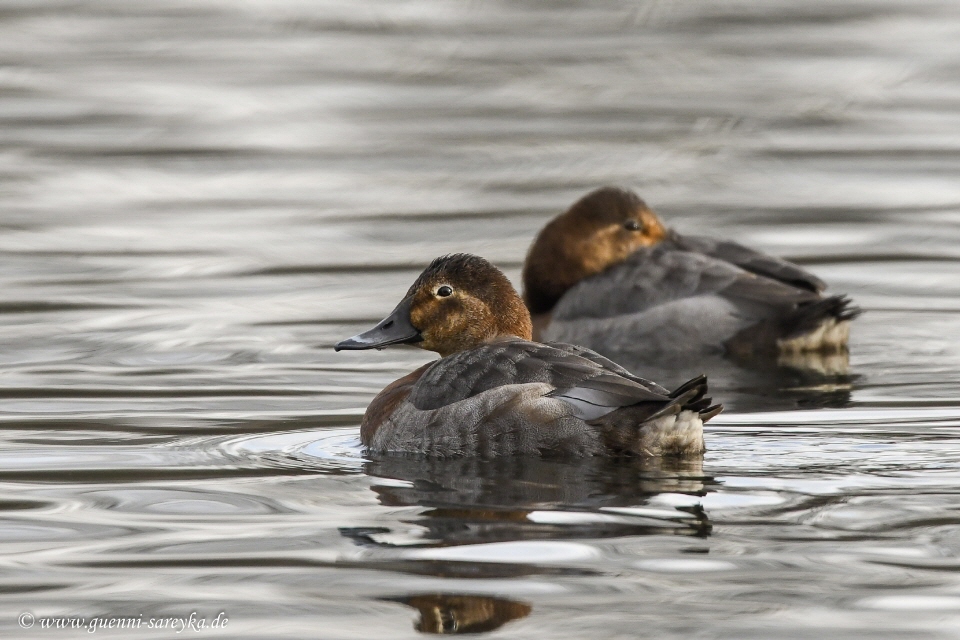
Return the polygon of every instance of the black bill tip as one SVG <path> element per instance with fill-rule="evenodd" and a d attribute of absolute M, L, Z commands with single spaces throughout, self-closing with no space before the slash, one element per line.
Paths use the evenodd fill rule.
<path fill-rule="evenodd" d="M 335 351 L 348 350 L 363 350 L 383 347 L 394 344 L 408 344 L 422 341 L 421 333 L 410 323 L 410 307 L 412 302 L 411 298 L 405 298 L 391 313 L 373 328 L 365 332 L 339 342 L 334 347 Z"/>

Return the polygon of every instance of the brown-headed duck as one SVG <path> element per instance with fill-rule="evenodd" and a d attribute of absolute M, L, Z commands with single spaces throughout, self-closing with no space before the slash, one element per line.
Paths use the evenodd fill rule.
<path fill-rule="evenodd" d="M 474 255 L 458 254 L 435 259 L 412 285 L 394 311 L 372 329 L 336 344 L 336 351 L 380 348 L 395 344 L 410 344 L 439 353 L 441 357 L 387 386 L 368 406 L 361 425 L 361 442 L 372 452 L 412 452 L 438 456 L 486 456 L 528 454 L 552 456 L 697 454 L 704 450 L 702 423 L 721 411 L 721 405 L 710 406 L 704 377 L 695 378 L 673 391 L 638 377 L 591 350 L 567 344 L 533 343 L 531 319 L 524 303 L 507 278 L 489 262 Z"/>
<path fill-rule="evenodd" d="M 585 196 L 542 228 L 529 250 L 522 272 L 524 300 L 533 315 L 536 339 L 566 341 L 586 346 L 612 357 L 663 363 L 701 353 L 725 353 L 740 359 L 766 355 L 846 352 L 850 321 L 861 312 L 844 296 L 824 296 L 825 282 L 795 264 L 726 240 L 680 234 L 666 226 L 635 192 L 606 186 Z"/>

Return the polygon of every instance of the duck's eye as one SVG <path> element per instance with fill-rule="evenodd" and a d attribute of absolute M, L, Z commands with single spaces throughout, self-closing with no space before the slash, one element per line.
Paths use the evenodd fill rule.
<path fill-rule="evenodd" d="M 448 285 L 444 285 L 439 287 L 436 293 L 437 296 L 444 297 L 448 297 L 453 293 L 453 289 Z"/>
<path fill-rule="evenodd" d="M 631 219 L 624 223 L 624 228 L 630 231 L 638 231 L 642 229 L 642 226 L 639 221 Z"/>

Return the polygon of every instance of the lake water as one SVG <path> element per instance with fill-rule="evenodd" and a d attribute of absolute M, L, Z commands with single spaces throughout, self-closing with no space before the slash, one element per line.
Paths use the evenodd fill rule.
<path fill-rule="evenodd" d="M 485 632 L 503 638 L 960 638 L 960 8 L 955 0 L 532 2 L 225 0 L 1 0 L 0 5 L 0 634 L 5 638 L 90 638 L 90 629 L 41 629 L 46 617 L 138 618 L 139 630 L 95 629 L 109 637 L 415 638 L 429 632 Z M 703 461 L 638 463 L 365 459 L 358 438 L 359 416 L 378 389 L 431 357 L 415 350 L 334 354 L 332 344 L 379 321 L 432 257 L 465 250 L 493 259 L 516 283 L 525 248 L 544 222 L 589 190 L 610 183 L 632 187 L 680 231 L 726 236 L 800 261 L 867 310 L 854 326 L 847 378 L 723 388 L 728 410 L 708 425 Z M 226 628 L 150 630 L 148 622 L 193 613 L 210 623 L 223 612 Z"/>

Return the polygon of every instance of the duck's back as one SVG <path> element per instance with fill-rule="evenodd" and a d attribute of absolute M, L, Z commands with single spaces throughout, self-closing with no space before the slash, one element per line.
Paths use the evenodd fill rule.
<path fill-rule="evenodd" d="M 799 289 L 819 293 L 826 289 L 826 283 L 822 280 L 799 266 L 786 260 L 760 252 L 732 241 L 703 236 L 672 234 L 669 242 L 677 249 L 699 253 L 739 267 L 747 271 Z"/>

